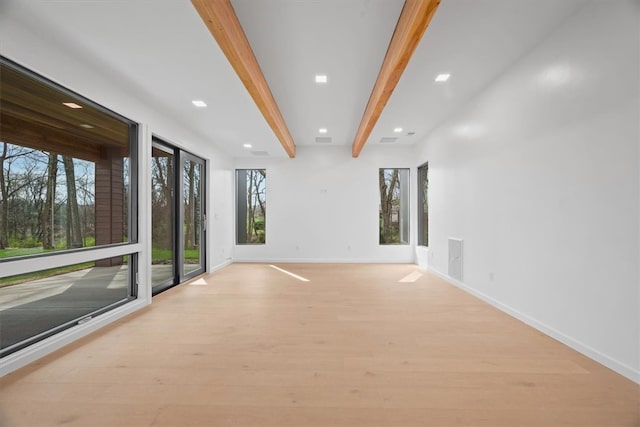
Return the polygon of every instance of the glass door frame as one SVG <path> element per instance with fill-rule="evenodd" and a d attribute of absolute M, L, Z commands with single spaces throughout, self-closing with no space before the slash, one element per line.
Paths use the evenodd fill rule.
<path fill-rule="evenodd" d="M 173 184 L 172 217 L 171 221 L 173 240 L 172 256 L 173 272 L 172 277 L 156 284 L 152 283 L 152 295 L 154 296 L 185 281 L 205 272 L 206 268 L 206 249 L 207 245 L 206 214 L 207 199 L 206 194 L 206 160 L 179 148 L 154 135 L 152 139 L 152 147 L 173 155 Z M 201 172 L 199 189 L 201 198 L 199 205 L 200 230 L 199 243 L 200 267 L 185 274 L 184 269 L 184 206 L 184 164 L 187 160 L 201 165 Z"/>
<path fill-rule="evenodd" d="M 171 177 L 167 176 L 166 179 L 171 179 L 172 191 L 172 199 L 170 203 L 171 209 L 171 218 L 169 222 L 171 226 L 170 232 L 172 236 L 172 275 L 163 282 L 153 283 L 153 273 L 151 275 L 152 295 L 155 295 L 176 285 L 179 283 L 177 272 L 176 257 L 176 248 L 175 235 L 178 228 L 177 218 L 176 193 L 176 182 L 177 168 L 176 153 L 177 149 L 158 138 L 154 136 L 152 142 L 151 160 L 154 161 L 153 148 L 154 148 L 171 155 L 173 164 L 173 173 Z M 152 246 L 153 248 L 153 232 L 152 235 Z"/>
<path fill-rule="evenodd" d="M 206 230 L 206 162 L 204 159 L 187 152 L 178 149 L 177 157 L 179 166 L 176 171 L 177 175 L 176 187 L 180 189 L 179 197 L 175 197 L 178 204 L 177 226 L 178 233 L 174 236 L 178 238 L 176 247 L 177 251 L 176 264 L 178 272 L 178 282 L 181 283 L 198 275 L 206 272 Z M 184 269 L 185 263 L 184 253 L 185 249 L 185 232 L 183 226 L 185 222 L 184 213 L 184 165 L 187 160 L 201 166 L 201 172 L 198 191 L 199 190 L 201 199 L 198 207 L 200 220 L 199 235 L 199 258 L 200 268 L 193 270 L 186 274 Z"/>

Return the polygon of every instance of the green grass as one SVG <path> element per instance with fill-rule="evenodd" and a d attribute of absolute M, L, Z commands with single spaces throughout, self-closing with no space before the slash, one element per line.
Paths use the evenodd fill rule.
<path fill-rule="evenodd" d="M 164 249 L 156 248 L 152 248 L 152 263 L 156 263 L 159 261 L 168 261 L 172 260 L 173 255 L 173 251 Z M 193 249 L 191 250 L 185 250 L 184 253 L 185 260 L 199 260 L 200 254 L 199 249 Z"/>
<path fill-rule="evenodd" d="M 172 256 L 173 252 L 174 251 L 170 250 L 155 248 L 155 246 L 152 250 L 152 259 L 153 261 L 160 260 L 171 260 L 173 255 Z"/>
<path fill-rule="evenodd" d="M 42 246 L 26 247 L 20 247 L 22 242 L 16 241 L 10 242 L 14 247 L 4 249 L 0 249 L 0 259 L 5 258 L 46 253 L 56 251 L 68 250 L 65 240 L 58 240 L 54 249 L 44 250 Z M 91 247 L 95 246 L 95 238 L 90 236 L 84 239 L 84 247 Z M 42 242 L 37 242 L 37 244 L 42 244 Z"/>
<path fill-rule="evenodd" d="M 0 278 L 0 288 L 4 286 L 13 285 L 30 281 L 62 274 L 93 267 L 95 265 L 94 261 L 85 263 L 45 270 L 14 276 Z"/>
<path fill-rule="evenodd" d="M 46 251 L 41 247 L 35 247 L 33 248 L 16 248 L 0 249 L 0 258 L 4 258 L 20 256 L 37 254 L 51 251 Z"/>

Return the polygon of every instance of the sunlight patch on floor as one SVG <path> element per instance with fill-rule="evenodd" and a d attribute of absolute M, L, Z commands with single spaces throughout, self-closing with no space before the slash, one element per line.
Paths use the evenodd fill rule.
<path fill-rule="evenodd" d="M 298 280 L 305 282 L 310 282 L 310 280 L 283 269 L 278 267 L 274 265 L 269 265 L 269 267 L 273 268 L 288 275 L 297 279 Z"/>
<path fill-rule="evenodd" d="M 403 278 L 399 280 L 399 283 L 412 283 L 416 281 L 422 277 L 423 275 L 422 273 L 418 271 L 414 271 Z"/>
<path fill-rule="evenodd" d="M 205 286 L 209 284 L 202 278 L 201 278 L 189 283 L 190 286 Z"/>

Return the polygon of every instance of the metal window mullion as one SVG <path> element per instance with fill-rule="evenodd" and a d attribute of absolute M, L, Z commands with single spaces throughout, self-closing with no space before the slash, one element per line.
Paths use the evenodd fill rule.
<path fill-rule="evenodd" d="M 62 252 L 54 254 L 48 254 L 45 256 L 32 257 L 20 259 L 13 259 L 1 262 L 2 270 L 0 277 L 6 277 L 39 271 L 76 264 L 132 254 L 142 250 L 142 244 L 136 243 L 134 244 L 121 244 L 87 250 L 85 249 L 72 252 Z M 35 264 L 38 268 L 33 268 Z"/>
<path fill-rule="evenodd" d="M 237 244 L 244 244 L 248 243 L 246 238 L 247 234 L 247 217 L 248 213 L 247 198 L 247 170 L 240 169 L 236 171 L 236 240 Z"/>
<path fill-rule="evenodd" d="M 201 168 L 202 168 L 200 176 L 200 215 L 200 219 L 201 223 L 200 228 L 200 248 L 201 264 L 204 272 L 207 271 L 207 247 L 208 231 L 207 216 L 208 212 L 207 207 L 207 161 L 202 158 Z"/>
<path fill-rule="evenodd" d="M 183 195 L 184 189 L 184 175 L 183 173 L 185 153 L 181 150 L 176 150 L 175 160 L 176 158 L 176 175 L 174 196 L 176 200 L 175 230 L 176 244 L 175 243 L 176 255 L 176 268 L 178 280 L 180 284 L 185 278 L 184 269 L 184 199 Z"/>
<path fill-rule="evenodd" d="M 206 179 L 205 160 L 190 153 L 186 152 L 180 151 L 181 157 L 181 161 L 180 165 L 181 171 L 180 175 L 182 180 L 180 184 L 181 192 L 180 194 L 182 222 L 180 223 L 181 241 L 181 270 L 180 283 L 205 271 L 206 267 L 205 251 L 206 243 L 202 221 L 206 212 L 203 205 L 205 196 L 204 183 Z M 201 268 L 188 274 L 184 274 L 184 196 L 184 173 L 183 169 L 185 161 L 189 161 L 200 167 L 200 186 L 198 189 L 201 198 L 200 203 L 200 244 L 199 248 L 200 260 L 200 264 Z"/>
<path fill-rule="evenodd" d="M 409 169 L 399 169 L 400 189 L 399 204 L 400 202 L 399 223 L 400 227 L 399 231 L 400 237 L 400 243 L 405 244 L 409 244 L 410 240 L 409 227 L 410 209 L 409 196 L 410 198 L 409 179 Z"/>

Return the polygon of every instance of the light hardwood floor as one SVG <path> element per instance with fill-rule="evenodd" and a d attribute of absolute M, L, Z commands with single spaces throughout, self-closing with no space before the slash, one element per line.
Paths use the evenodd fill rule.
<path fill-rule="evenodd" d="M 411 265 L 327 265 L 291 264 L 278 266 L 310 280 L 305 282 L 262 264 L 236 264 L 156 296 L 152 306 L 0 380 L 0 426 L 302 426 L 478 426 L 613 427 L 640 426 L 639 386 L 426 272 L 414 282 L 398 282 L 418 269 Z"/>

